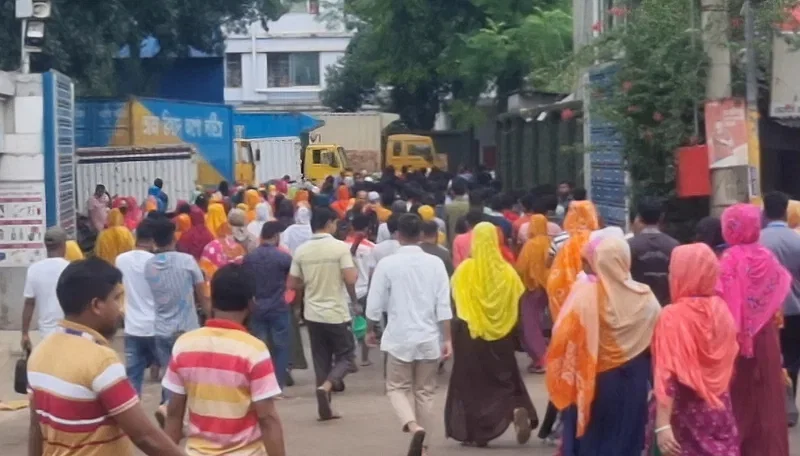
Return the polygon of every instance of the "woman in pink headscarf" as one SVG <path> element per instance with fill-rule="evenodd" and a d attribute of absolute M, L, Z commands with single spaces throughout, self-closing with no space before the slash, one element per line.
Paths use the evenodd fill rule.
<path fill-rule="evenodd" d="M 771 252 L 760 244 L 761 212 L 758 207 L 748 204 L 738 204 L 726 209 L 721 218 L 723 236 L 729 247 L 722 256 L 720 262 L 720 276 L 716 289 L 717 294 L 725 300 L 731 312 L 737 331 L 737 339 L 740 346 L 730 390 L 741 443 L 741 456 L 789 456 L 787 416 L 785 410 L 785 388 L 776 315 L 781 309 L 791 285 L 791 277 Z"/>
<path fill-rule="evenodd" d="M 142 211 L 135 197 L 129 196 L 131 197 L 116 197 L 112 202 L 112 208 L 119 209 L 124 217 L 124 226 L 131 231 L 135 231 L 142 218 Z"/>

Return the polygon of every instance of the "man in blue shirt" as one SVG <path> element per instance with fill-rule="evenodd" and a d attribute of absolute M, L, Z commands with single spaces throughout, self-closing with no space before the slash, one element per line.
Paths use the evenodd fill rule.
<path fill-rule="evenodd" d="M 797 392 L 798 371 L 800 371 L 800 235 L 789 227 L 787 223 L 787 211 L 789 200 L 788 196 L 779 192 L 772 192 L 764 195 L 764 216 L 767 222 L 766 226 L 762 231 L 760 238 L 761 244 L 771 250 L 780 262 L 789 272 L 793 277 L 791 290 L 783 305 L 784 325 L 780 335 L 783 360 L 792 382 L 794 396 Z M 789 417 L 789 422 L 793 427 L 797 422 L 797 412 L 795 407 Z"/>
<path fill-rule="evenodd" d="M 261 233 L 261 245 L 252 252 L 245 256 L 243 264 L 256 285 L 255 306 L 249 320 L 250 332 L 269 346 L 279 385 L 283 389 L 285 385 L 291 348 L 291 308 L 285 297 L 287 280 L 292 260 L 291 255 L 279 249 L 280 234 L 284 228 L 282 223 L 275 221 L 264 223 Z"/>

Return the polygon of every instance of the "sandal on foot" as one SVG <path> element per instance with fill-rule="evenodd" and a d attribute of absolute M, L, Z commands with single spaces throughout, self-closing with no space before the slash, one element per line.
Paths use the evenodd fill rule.
<path fill-rule="evenodd" d="M 529 414 L 527 410 L 523 408 L 519 408 L 514 411 L 513 420 L 518 444 L 524 444 L 528 442 L 531 436 L 531 424 Z"/>
<path fill-rule="evenodd" d="M 415 432 L 412 437 L 407 455 L 408 456 L 421 456 L 424 448 L 424 442 L 426 435 L 425 430 L 421 429 Z"/>

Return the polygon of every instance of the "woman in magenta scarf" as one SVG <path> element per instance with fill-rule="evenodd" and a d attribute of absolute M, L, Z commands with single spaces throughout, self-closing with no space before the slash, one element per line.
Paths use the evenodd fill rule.
<path fill-rule="evenodd" d="M 191 222 L 191 228 L 181 236 L 177 243 L 177 250 L 181 252 L 191 254 L 198 262 L 201 257 L 204 249 L 209 243 L 215 239 L 214 235 L 210 232 L 205 223 L 205 214 L 198 206 L 192 206 L 189 215 Z"/>
<path fill-rule="evenodd" d="M 791 277 L 771 252 L 760 244 L 761 211 L 755 205 L 738 204 L 726 209 L 721 218 L 723 237 L 729 246 L 720 259 L 720 277 L 716 289 L 717 294 L 725 300 L 733 316 L 740 348 L 731 383 L 730 392 L 741 441 L 741 456 L 789 456 L 787 416 L 785 410 L 785 388 L 780 349 L 777 316 L 790 289 Z"/>

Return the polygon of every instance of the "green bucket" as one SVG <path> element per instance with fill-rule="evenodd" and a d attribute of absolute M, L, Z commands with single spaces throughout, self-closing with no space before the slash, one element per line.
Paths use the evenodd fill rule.
<path fill-rule="evenodd" d="M 362 339 L 366 336 L 367 330 L 367 321 L 364 317 L 360 315 L 353 318 L 352 325 L 353 333 L 357 339 Z"/>

